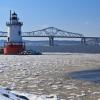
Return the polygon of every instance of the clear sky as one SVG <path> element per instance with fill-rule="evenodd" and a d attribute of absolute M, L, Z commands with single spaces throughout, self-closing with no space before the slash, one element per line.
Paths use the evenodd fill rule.
<path fill-rule="evenodd" d="M 6 31 L 6 27 L 5 24 L 9 19 L 9 10 L 16 11 L 14 12 L 18 13 L 20 20 L 24 22 L 24 24 L 22 30 L 23 31 L 31 31 L 44 28 L 51 26 L 56 27 L 69 31 L 75 32 L 82 33 L 89 36 L 100 36 L 100 0 L 0 0 L 0 30 L 2 31 Z"/>

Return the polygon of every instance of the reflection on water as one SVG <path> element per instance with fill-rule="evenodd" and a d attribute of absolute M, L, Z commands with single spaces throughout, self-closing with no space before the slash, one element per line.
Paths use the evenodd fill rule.
<path fill-rule="evenodd" d="M 100 83 L 100 69 L 98 70 L 99 69 L 95 70 L 90 70 L 80 71 L 69 73 L 70 76 L 75 79 L 83 80 L 90 81 L 98 83 Z"/>

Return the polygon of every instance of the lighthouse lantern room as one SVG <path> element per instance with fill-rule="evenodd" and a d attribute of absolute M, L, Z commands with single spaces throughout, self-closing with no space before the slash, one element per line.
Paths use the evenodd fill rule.
<path fill-rule="evenodd" d="M 25 49 L 25 45 L 23 41 L 22 40 L 21 25 L 22 27 L 23 23 L 19 21 L 19 20 L 16 13 L 15 12 L 11 14 L 11 10 L 10 12 L 10 22 L 7 22 L 6 25 L 8 27 L 7 38 L 7 42 L 4 43 L 4 54 L 18 54 L 24 50 Z"/>

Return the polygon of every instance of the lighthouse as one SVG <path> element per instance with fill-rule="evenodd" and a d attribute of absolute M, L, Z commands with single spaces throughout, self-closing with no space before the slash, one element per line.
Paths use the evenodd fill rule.
<path fill-rule="evenodd" d="M 23 41 L 22 40 L 22 35 L 21 28 L 23 24 L 24 23 L 20 22 L 18 17 L 16 13 L 15 12 L 13 13 L 12 14 L 10 10 L 10 21 L 6 23 L 7 29 L 8 27 L 7 36 L 7 42 L 4 43 L 4 54 L 18 54 L 24 50 L 25 49 L 25 45 Z"/>

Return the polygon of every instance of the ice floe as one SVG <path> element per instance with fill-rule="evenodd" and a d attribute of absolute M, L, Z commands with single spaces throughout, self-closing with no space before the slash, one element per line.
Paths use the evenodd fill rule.
<path fill-rule="evenodd" d="M 0 88 L 0 100 L 61 100 L 58 98 L 59 97 L 53 94 L 51 95 L 36 95 L 32 94 L 24 93 L 13 91 L 9 90 L 11 89 L 5 88 Z"/>

